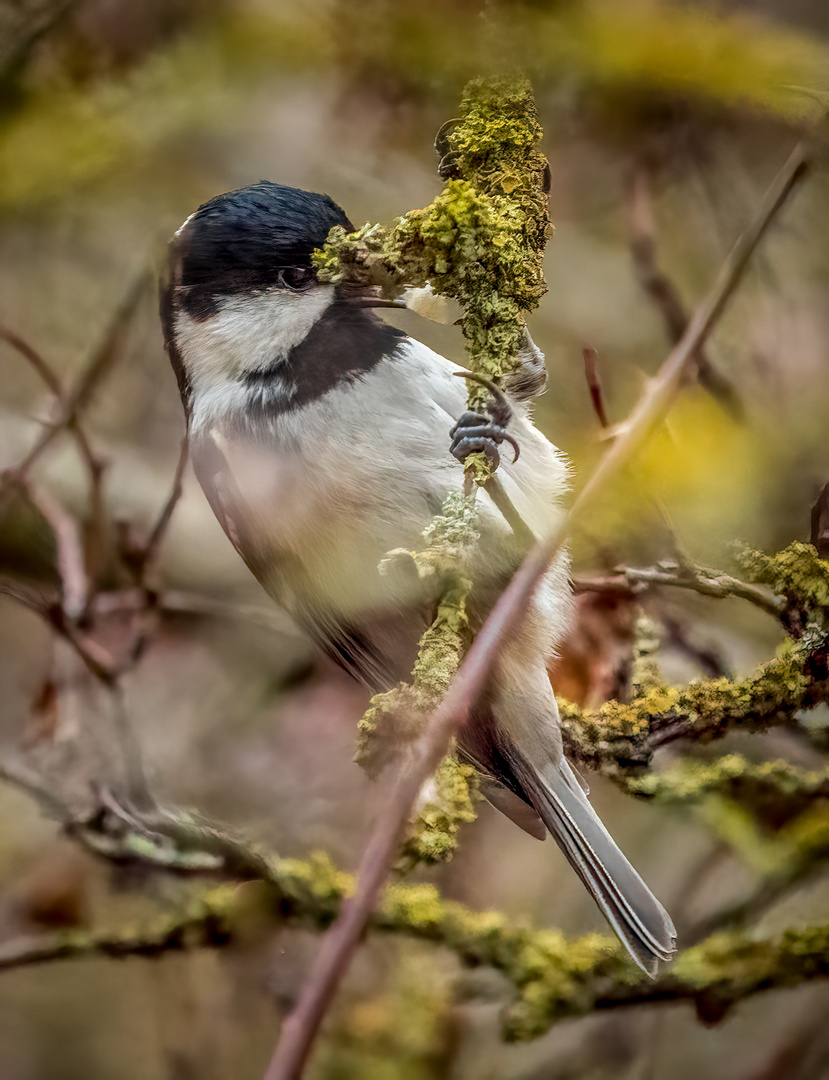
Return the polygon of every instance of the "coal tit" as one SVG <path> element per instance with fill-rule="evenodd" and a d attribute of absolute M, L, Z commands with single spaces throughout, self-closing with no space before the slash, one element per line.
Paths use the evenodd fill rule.
<path fill-rule="evenodd" d="M 521 447 L 515 462 L 505 454 L 497 476 L 525 523 L 539 535 L 558 521 L 569 472 L 563 457 L 530 422 L 526 398 L 538 385 L 538 353 L 530 349 L 524 371 L 512 382 L 510 429 L 465 412 L 465 387 L 454 364 L 376 317 L 367 294 L 318 281 L 311 259 L 333 226 L 354 227 L 330 197 L 264 181 L 211 199 L 186 220 L 171 242 L 167 276 L 160 293 L 164 337 L 184 405 L 194 469 L 215 515 L 243 560 L 270 595 L 297 620 L 321 649 L 375 692 L 409 678 L 420 637 L 432 620 L 434 598 L 414 584 L 409 595 L 378 570 L 389 550 L 421 547 L 423 530 L 442 507 L 447 493 L 463 488 L 463 453 L 482 448 L 494 458 L 507 435 Z M 505 643 L 481 701 L 459 735 L 459 754 L 479 770 L 486 797 L 525 830 L 542 840 L 549 830 L 636 963 L 650 974 L 674 952 L 675 929 L 669 917 L 609 836 L 563 754 L 558 713 L 546 668 L 566 627 L 569 598 L 566 557 L 552 564 L 520 626 Z M 511 528 L 483 491 L 477 498 L 479 536 L 470 613 L 473 627 L 480 624 L 522 557 Z"/>

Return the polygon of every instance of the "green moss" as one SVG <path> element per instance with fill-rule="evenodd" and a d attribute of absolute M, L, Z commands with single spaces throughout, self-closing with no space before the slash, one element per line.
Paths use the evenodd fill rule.
<path fill-rule="evenodd" d="M 627 789 L 633 793 L 668 802 L 698 801 L 711 795 L 723 796 L 751 805 L 756 817 L 768 823 L 769 829 L 778 829 L 781 823 L 807 809 L 818 796 L 829 797 L 829 770 L 805 771 L 783 760 L 755 763 L 738 754 L 728 754 L 713 761 L 687 760 L 679 762 L 663 772 L 631 779 Z"/>
<path fill-rule="evenodd" d="M 513 371 L 524 334 L 523 313 L 534 309 L 546 289 L 542 274 L 543 251 L 552 230 L 543 186 L 546 160 L 537 148 L 541 133 L 531 89 L 527 81 L 517 77 L 472 81 L 463 93 L 460 122 L 446 133 L 447 148 L 459 178 L 449 180 L 441 193 L 427 209 L 409 213 L 397 221 L 391 237 L 405 267 L 411 267 L 417 281 L 430 280 L 435 292 L 458 299 L 464 310 L 461 324 L 471 369 L 496 381 Z M 470 408 L 484 407 L 488 393 L 476 386 L 470 388 Z"/>
<path fill-rule="evenodd" d="M 461 825 L 476 820 L 474 801 L 477 790 L 475 769 L 459 764 L 454 758 L 445 757 L 435 775 L 432 790 L 404 844 L 399 865 L 404 869 L 408 869 L 419 863 L 434 864 L 446 861 L 453 855 L 457 845 L 458 833 Z"/>
<path fill-rule="evenodd" d="M 824 632 L 829 630 L 829 561 L 820 558 L 815 548 L 810 544 L 795 542 L 780 552 L 770 556 L 746 547 L 738 548 L 738 558 L 750 581 L 769 586 L 776 593 L 786 599 L 788 622 L 797 621 L 796 629 L 799 635 L 810 624 Z"/>
<path fill-rule="evenodd" d="M 530 84 L 521 77 L 471 81 L 463 95 L 460 120 L 445 136 L 456 174 L 428 207 L 405 214 L 388 233 L 378 226 L 367 226 L 348 237 L 340 227 L 332 231 L 324 248 L 314 256 L 322 279 L 344 285 L 379 285 L 388 296 L 404 284 L 421 286 L 429 281 L 437 293 L 456 299 L 463 307 L 462 326 L 470 369 L 497 381 L 512 372 L 524 338 L 524 313 L 535 308 L 546 288 L 542 274 L 543 251 L 551 232 L 544 181 L 546 160 L 537 147 L 541 133 Z M 488 401 L 488 391 L 477 385 L 470 386 L 470 408 L 482 409 Z M 482 470 L 481 481 L 489 474 Z"/>
<path fill-rule="evenodd" d="M 385 295 L 391 297 L 399 293 L 405 272 L 400 265 L 400 261 L 386 231 L 382 226 L 367 224 L 350 234 L 341 226 L 333 226 L 323 248 L 315 250 L 312 255 L 312 261 L 317 270 L 319 281 L 337 285 L 343 284 L 356 287 L 379 286 Z M 414 280 L 409 280 L 407 284 L 421 284 Z"/>
<path fill-rule="evenodd" d="M 571 703 L 561 702 L 562 725 L 575 752 L 583 761 L 612 774 L 649 764 L 651 753 L 649 739 L 652 731 L 658 735 L 673 726 L 676 735 L 691 738 L 698 744 L 710 742 L 735 729 L 751 732 L 764 730 L 773 725 L 790 722 L 798 711 L 825 699 L 829 690 L 824 671 L 815 676 L 810 642 L 785 642 L 776 658 L 760 666 L 754 674 L 739 682 L 721 678 L 692 683 L 682 689 L 657 684 L 629 704 L 610 701 L 597 710 L 583 710 Z"/>
<path fill-rule="evenodd" d="M 690 1001 L 707 1020 L 721 1019 L 735 1003 L 765 990 L 798 985 L 809 979 L 829 976 L 829 925 L 792 928 L 773 938 L 760 938 L 743 930 L 719 933 L 683 952 L 651 982 L 630 962 L 614 939 L 596 934 L 570 940 L 557 929 L 535 929 L 510 922 L 502 912 L 475 912 L 456 902 L 444 900 L 434 885 L 395 885 L 388 888 L 371 925 L 377 930 L 442 945 L 467 966 L 487 965 L 502 973 L 515 993 L 503 1014 L 504 1037 L 514 1040 L 534 1039 L 559 1020 L 626 1003 Z M 244 935 L 254 907 L 258 924 L 269 910 L 271 923 L 284 921 L 318 928 L 327 926 L 340 911 L 343 899 L 353 891 L 353 878 L 337 870 L 324 855 L 306 860 L 273 860 L 269 882 L 251 887 L 225 886 L 207 890 L 185 910 L 160 917 L 141 927 L 92 935 L 79 931 L 55 935 L 38 947 L 41 961 L 90 955 L 154 957 L 171 950 L 224 946 Z M 829 839 L 829 824 L 823 820 L 822 843 Z"/>

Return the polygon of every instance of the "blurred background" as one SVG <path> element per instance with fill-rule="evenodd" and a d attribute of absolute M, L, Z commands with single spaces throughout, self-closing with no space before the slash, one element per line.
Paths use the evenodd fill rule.
<path fill-rule="evenodd" d="M 90 446 L 104 464 L 92 576 L 104 591 L 149 583 L 169 600 L 135 650 L 122 689 L 152 787 L 163 803 L 193 807 L 288 856 L 322 850 L 352 869 L 378 808 L 376 792 L 350 759 L 363 692 L 316 662 L 305 640 L 267 601 L 220 531 L 191 473 L 152 568 L 135 568 L 172 485 L 184 423 L 158 325 L 155 282 L 167 237 L 205 199 L 263 178 L 330 194 L 356 223 L 383 222 L 430 201 L 440 189 L 432 141 L 470 77 L 518 63 L 532 75 L 553 178 L 546 295 L 529 328 L 548 361 L 549 389 L 536 408 L 538 426 L 573 459 L 577 484 L 601 451 L 601 426 L 586 382 L 583 349 L 595 350 L 609 422 L 621 421 L 670 347 L 669 309 L 692 311 L 800 135 L 820 119 L 829 82 L 829 10 L 823 0 L 724 0 L 720 3 L 592 0 L 312 0 L 0 0 L 0 328 L 0 469 L 15 469 L 41 436 L 55 400 L 8 335 L 37 350 L 66 388 L 101 361 L 81 414 Z M 829 184 L 818 168 L 784 210 L 707 349 L 704 385 L 690 387 L 617 496 L 573 546 L 579 574 L 677 556 L 732 569 L 734 540 L 769 552 L 809 535 L 809 509 L 829 476 L 827 322 Z M 481 976 L 460 1002 L 453 958 L 420 944 L 372 940 L 350 974 L 308 1075 L 328 1079 L 726 1078 L 740 1080 L 829 1076 L 828 986 L 820 982 L 750 1000 L 718 1027 L 703 1027 L 686 1005 L 630 1010 L 563 1024 L 529 1045 L 503 1045 L 497 1020 L 506 992 L 496 976 Z M 313 935 L 286 930 L 266 947 L 128 961 L 86 960 L 0 973 L 0 1075 L 5 1080 L 258 1077 L 316 944 Z M 0 506 L 0 572 L 18 597 L 0 596 L 0 757 L 24 759 L 61 801 L 81 813 L 94 789 L 117 783 L 122 770 L 110 702 L 70 647 L 18 599 L 50 597 L 57 586 L 53 499 L 92 535 L 89 472 L 67 431 L 36 458 L 29 492 L 7 491 Z M 35 802 L 13 786 L 0 786 L 0 942 L 58 927 L 122 927 L 182 904 L 203 885 L 103 865 L 71 844 Z M 598 778 L 591 786 L 596 807 L 683 931 L 751 888 L 764 869 L 700 807 L 670 809 L 634 802 Z M 463 902 L 575 934 L 604 929 L 600 916 L 552 844 L 539 845 L 484 804 L 451 865 L 417 874 Z M 745 673 L 772 654 L 783 634 L 772 618 L 744 603 L 670 592 L 645 605 L 661 642 L 657 658 L 670 679 Z M 640 607 L 595 602 L 582 600 L 581 657 L 564 658 L 568 694 L 595 705 L 605 693 L 600 661 L 624 684 Z M 456 361 L 464 357 L 459 330 L 403 314 L 397 324 Z M 776 733 L 716 747 L 815 765 L 804 747 Z M 827 913 L 820 880 L 765 915 L 771 927 Z M 129 614 L 104 618 L 107 644 L 117 652 L 137 641 Z M 654 284 L 664 272 L 674 308 Z"/>

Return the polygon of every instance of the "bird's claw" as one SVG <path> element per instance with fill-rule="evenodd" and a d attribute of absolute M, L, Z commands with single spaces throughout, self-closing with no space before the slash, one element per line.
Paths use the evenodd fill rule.
<path fill-rule="evenodd" d="M 462 122 L 458 117 L 445 121 L 435 136 L 435 149 L 439 157 L 438 174 L 445 181 L 460 177 L 458 154 L 451 149 L 450 133 Z"/>
<path fill-rule="evenodd" d="M 451 442 L 450 453 L 463 463 L 470 453 L 480 452 L 484 454 L 494 472 L 500 464 L 499 446 L 504 442 L 509 443 L 514 452 L 513 462 L 517 460 L 520 452 L 519 444 L 506 430 L 502 424 L 495 422 L 492 417 L 466 411 L 450 431 Z"/>

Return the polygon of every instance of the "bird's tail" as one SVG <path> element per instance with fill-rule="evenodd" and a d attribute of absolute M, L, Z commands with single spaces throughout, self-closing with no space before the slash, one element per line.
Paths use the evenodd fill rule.
<path fill-rule="evenodd" d="M 520 775 L 521 783 L 539 815 L 635 962 L 651 977 L 655 975 L 659 961 L 670 960 L 675 951 L 676 930 L 668 914 L 618 848 L 589 802 L 569 764 L 563 757 L 558 764 L 549 766 L 543 777 L 525 762 L 529 775 Z"/>

